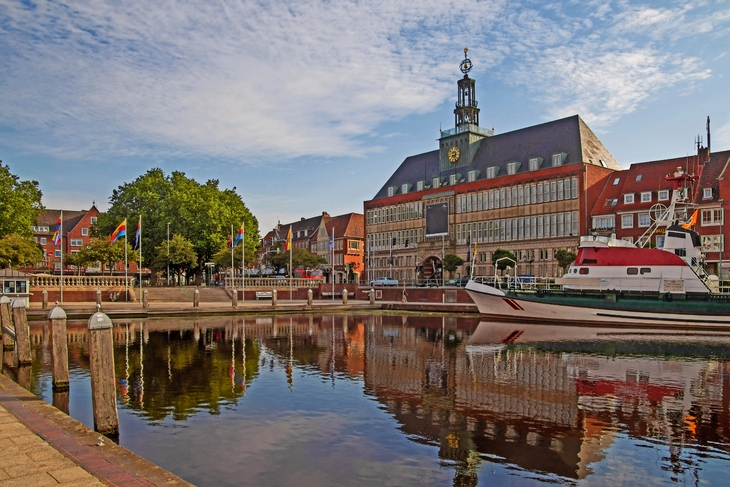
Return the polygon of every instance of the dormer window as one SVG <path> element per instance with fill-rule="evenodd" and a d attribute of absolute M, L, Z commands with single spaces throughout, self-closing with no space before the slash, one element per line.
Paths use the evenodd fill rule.
<path fill-rule="evenodd" d="M 394 192 L 395 188 L 393 187 L 388 187 L 387 189 L 387 193 L 388 197 L 390 197 L 394 196 Z"/>
<path fill-rule="evenodd" d="M 565 161 L 567 154 L 565 153 L 558 153 L 552 155 L 552 167 L 557 167 L 562 166 Z"/>
<path fill-rule="evenodd" d="M 651 202 L 652 200 L 652 193 L 650 192 L 642 192 L 641 195 L 641 201 L 642 203 L 647 202 Z"/>
<path fill-rule="evenodd" d="M 619 184 L 620 180 L 620 178 L 618 177 L 616 177 L 613 182 L 614 187 L 615 186 Z"/>
<path fill-rule="evenodd" d="M 487 167 L 487 172 L 486 177 L 489 178 L 493 178 L 497 175 L 499 168 L 498 166 Z"/>
<path fill-rule="evenodd" d="M 643 179 L 643 175 L 641 174 L 637 174 L 635 179 L 637 182 L 642 180 Z"/>
<path fill-rule="evenodd" d="M 632 193 L 628 194 L 624 194 L 623 200 L 624 204 L 633 204 L 634 202 L 634 194 Z"/>
<path fill-rule="evenodd" d="M 435 188 L 439 188 L 440 186 L 440 181 L 438 177 L 434 177 L 432 181 L 432 187 Z"/>
<path fill-rule="evenodd" d="M 543 159 L 539 157 L 537 158 L 533 158 L 529 159 L 529 163 L 528 161 L 530 171 L 534 171 L 539 169 L 542 163 Z"/>
<path fill-rule="evenodd" d="M 401 193 L 403 194 L 407 194 L 408 192 L 408 186 L 410 186 L 406 183 L 401 185 Z"/>
<path fill-rule="evenodd" d="M 453 175 L 450 175 L 449 182 L 450 185 L 455 185 L 457 182 L 457 177 L 455 174 L 451 174 Z"/>
<path fill-rule="evenodd" d="M 476 173 L 474 170 L 470 170 L 467 174 L 467 178 L 468 182 L 472 182 L 476 180 Z"/>
<path fill-rule="evenodd" d="M 511 162 L 507 164 L 507 174 L 510 175 L 514 175 L 518 171 L 520 164 L 519 162 Z"/>
<path fill-rule="evenodd" d="M 712 199 L 713 197 L 713 188 L 709 187 L 711 188 L 703 188 L 703 199 Z"/>
<path fill-rule="evenodd" d="M 669 190 L 662 190 L 658 191 L 658 201 L 664 201 L 669 200 Z"/>
<path fill-rule="evenodd" d="M 416 183 L 416 191 L 423 191 L 424 187 L 424 181 L 421 180 Z"/>

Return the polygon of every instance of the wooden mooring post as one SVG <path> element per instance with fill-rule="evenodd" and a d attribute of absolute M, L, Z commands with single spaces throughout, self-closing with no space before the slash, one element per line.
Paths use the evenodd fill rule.
<path fill-rule="evenodd" d="M 11 301 L 7 296 L 0 296 L 0 341 L 2 344 L 3 351 L 15 351 L 15 342 L 14 329 L 11 316 L 11 307 L 10 309 Z"/>
<path fill-rule="evenodd" d="M 234 307 L 234 308 L 238 306 L 238 300 L 237 291 L 234 287 L 232 290 L 231 298 L 232 296 L 232 307 Z"/>
<path fill-rule="evenodd" d="M 342 303 L 343 305 L 347 305 L 348 303 L 348 292 L 346 288 L 343 288 L 342 295 Z"/>
<path fill-rule="evenodd" d="M 50 312 L 48 316 L 51 327 L 52 372 L 52 385 L 54 391 L 59 391 L 68 390 L 69 386 L 68 355 L 67 337 L 66 326 L 67 316 L 64 310 L 56 302 L 56 306 Z"/>
<path fill-rule="evenodd" d="M 93 412 L 94 418 L 94 429 L 104 435 L 115 436 L 119 434 L 119 422 L 116 404 L 113 335 L 112 331 L 113 325 L 111 319 L 100 311 L 90 317 L 88 323 L 90 367 Z"/>
<path fill-rule="evenodd" d="M 18 361 L 18 365 L 31 365 L 32 359 L 30 341 L 30 333 L 27 320 L 26 305 L 25 300 L 21 299 L 16 299 L 12 304 L 13 316 L 13 320 L 15 331 L 15 338 L 17 345 Z"/>

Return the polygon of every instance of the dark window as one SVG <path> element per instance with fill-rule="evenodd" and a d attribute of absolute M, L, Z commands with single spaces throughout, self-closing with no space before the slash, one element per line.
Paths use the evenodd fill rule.
<path fill-rule="evenodd" d="M 677 256 L 684 257 L 686 256 L 686 249 L 682 248 L 678 249 L 675 249 L 675 253 Z"/>
<path fill-rule="evenodd" d="M 589 273 L 589 268 L 580 268 L 579 273 L 584 275 Z"/>
<path fill-rule="evenodd" d="M 637 275 L 638 273 L 638 268 L 637 268 L 629 267 L 631 268 L 627 268 L 627 274 L 630 275 Z"/>
<path fill-rule="evenodd" d="M 684 239 L 685 238 L 685 234 L 680 232 L 677 232 L 669 231 L 668 234 L 669 237 L 672 237 Z"/>
<path fill-rule="evenodd" d="M 651 273 L 651 269 L 649 268 L 642 268 L 641 267 L 640 272 L 642 275 L 645 274 Z"/>
<path fill-rule="evenodd" d="M 597 259 L 584 258 L 581 262 L 583 264 L 597 264 Z"/>

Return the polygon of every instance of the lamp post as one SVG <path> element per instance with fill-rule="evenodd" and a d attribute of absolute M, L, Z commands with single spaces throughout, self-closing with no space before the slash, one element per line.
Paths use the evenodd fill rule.
<path fill-rule="evenodd" d="M 170 282 L 170 272 L 169 255 L 170 255 L 169 248 L 170 250 L 169 241 L 169 230 L 170 224 L 168 221 L 167 226 L 167 284 L 169 288 Z"/>

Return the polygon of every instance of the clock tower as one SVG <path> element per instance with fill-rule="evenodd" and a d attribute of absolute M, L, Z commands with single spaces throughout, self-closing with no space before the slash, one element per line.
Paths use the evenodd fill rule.
<path fill-rule="evenodd" d="M 482 139 L 493 134 L 492 130 L 486 130 L 479 127 L 479 110 L 476 98 L 475 80 L 467 76 L 472 67 L 472 62 L 467 56 L 468 49 L 464 48 L 464 58 L 461 62 L 459 67 L 464 76 L 457 81 L 458 88 L 456 105 L 454 110 L 455 120 L 455 128 L 441 132 L 439 165 L 440 171 L 448 171 L 455 168 L 470 165 Z"/>

